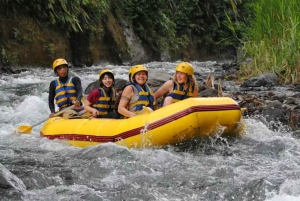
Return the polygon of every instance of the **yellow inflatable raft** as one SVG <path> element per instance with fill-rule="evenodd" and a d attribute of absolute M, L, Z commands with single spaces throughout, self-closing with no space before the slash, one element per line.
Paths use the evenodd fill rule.
<path fill-rule="evenodd" d="M 65 119 L 61 117 L 50 118 L 44 125 L 41 130 L 40 135 L 49 139 L 58 139 L 67 140 L 72 146 L 85 147 L 108 142 L 112 142 L 130 148 L 139 148 L 168 145 L 172 145 L 192 139 L 216 135 L 241 135 L 243 130 L 243 125 L 242 112 L 240 107 L 233 99 L 224 97 L 218 98 L 190 98 L 159 109 L 150 113 L 140 115 L 126 119 Z"/>

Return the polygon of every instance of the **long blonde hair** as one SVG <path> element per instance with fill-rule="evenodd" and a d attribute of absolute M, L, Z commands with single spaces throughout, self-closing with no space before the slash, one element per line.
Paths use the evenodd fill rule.
<path fill-rule="evenodd" d="M 193 75 L 188 75 L 187 73 L 187 82 L 185 84 L 185 88 L 186 88 L 190 91 L 194 91 L 194 90 L 199 88 L 198 85 L 197 80 L 196 82 L 196 77 Z M 178 72 L 174 72 L 176 73 L 173 75 L 173 80 L 177 82 L 178 82 L 177 77 L 176 79 L 176 74 Z"/>

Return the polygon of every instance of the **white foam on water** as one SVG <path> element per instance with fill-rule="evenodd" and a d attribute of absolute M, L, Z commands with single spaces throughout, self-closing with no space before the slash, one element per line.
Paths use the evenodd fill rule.
<path fill-rule="evenodd" d="M 114 144 L 108 144 L 83 149 L 69 146 L 66 141 L 48 139 L 39 137 L 39 132 L 43 124 L 37 125 L 29 135 L 17 135 L 11 133 L 18 125 L 27 124 L 32 125 L 47 117 L 50 113 L 48 105 L 48 88 L 51 81 L 57 78 L 50 67 L 45 69 L 41 68 L 35 69 L 19 74 L 0 77 L 0 118 L 0 155 L 1 159 L 10 171 L 19 173 L 19 178 L 33 185 L 32 189 L 25 192 L 23 200 L 48 200 L 77 199 L 79 194 L 83 200 L 89 195 L 91 199 L 118 200 L 115 194 L 106 195 L 107 192 L 116 192 L 128 199 L 151 200 L 208 200 L 212 198 L 223 200 L 232 193 L 232 197 L 243 196 L 248 192 L 254 191 L 269 201 L 288 201 L 300 200 L 298 187 L 300 183 L 298 179 L 288 177 L 299 170 L 300 143 L 287 132 L 270 130 L 264 122 L 254 119 L 245 119 L 247 130 L 244 137 L 226 146 L 230 154 L 222 153 L 223 146 L 217 145 L 212 146 L 208 144 L 199 149 L 188 151 L 178 151 L 170 146 L 161 148 L 137 149 L 123 149 Z M 108 68 L 113 70 L 116 78 L 128 79 L 128 70 L 130 66 L 99 65 L 80 69 L 69 69 L 81 78 L 83 89 L 89 84 L 97 80 L 100 70 Z M 174 63 L 164 62 L 152 62 L 145 65 L 150 69 L 160 69 L 172 75 L 179 61 Z M 199 73 L 209 73 L 214 71 L 213 66 L 216 62 L 191 62 L 195 67 L 195 71 Z M 37 172 L 46 180 L 30 183 L 33 172 Z M 14 89 L 24 89 L 25 86 L 31 86 L 27 93 L 20 95 L 14 94 Z M 269 186 L 273 187 L 270 193 L 266 190 Z M 43 90 L 39 93 L 34 91 Z M 246 196 L 246 200 L 251 198 Z"/>

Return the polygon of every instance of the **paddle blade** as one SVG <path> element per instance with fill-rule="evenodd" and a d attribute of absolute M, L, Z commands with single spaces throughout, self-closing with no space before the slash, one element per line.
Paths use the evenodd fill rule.
<path fill-rule="evenodd" d="M 28 125 L 20 125 L 22 126 L 18 126 L 18 127 L 15 131 L 15 133 L 22 134 L 30 134 L 32 131 L 32 126 Z"/>
<path fill-rule="evenodd" d="M 151 108 L 143 106 L 143 109 L 137 113 L 137 115 L 148 114 L 154 111 L 151 109 Z"/>

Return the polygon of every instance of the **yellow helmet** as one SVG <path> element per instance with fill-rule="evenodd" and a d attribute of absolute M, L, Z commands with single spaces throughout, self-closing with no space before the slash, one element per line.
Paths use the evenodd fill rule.
<path fill-rule="evenodd" d="M 55 68 L 61 65 L 67 65 L 68 67 L 68 64 L 66 60 L 64 59 L 60 59 L 62 58 L 58 59 L 57 59 L 54 61 L 52 67 L 54 71 L 55 69 Z"/>
<path fill-rule="evenodd" d="M 137 72 L 144 71 L 146 71 L 147 76 L 148 76 L 148 72 L 147 68 L 143 65 L 136 65 L 132 67 L 131 68 L 129 71 L 129 78 L 132 82 L 134 76 Z"/>
<path fill-rule="evenodd" d="M 114 79 L 114 74 L 111 70 L 107 69 L 102 70 L 99 74 L 99 80 L 101 76 L 105 73 L 111 73 L 113 76 Z"/>
<path fill-rule="evenodd" d="M 187 73 L 189 75 L 193 75 L 194 73 L 194 69 L 192 65 L 190 63 L 186 62 L 182 62 L 180 63 L 176 66 L 175 70 L 180 72 Z"/>

